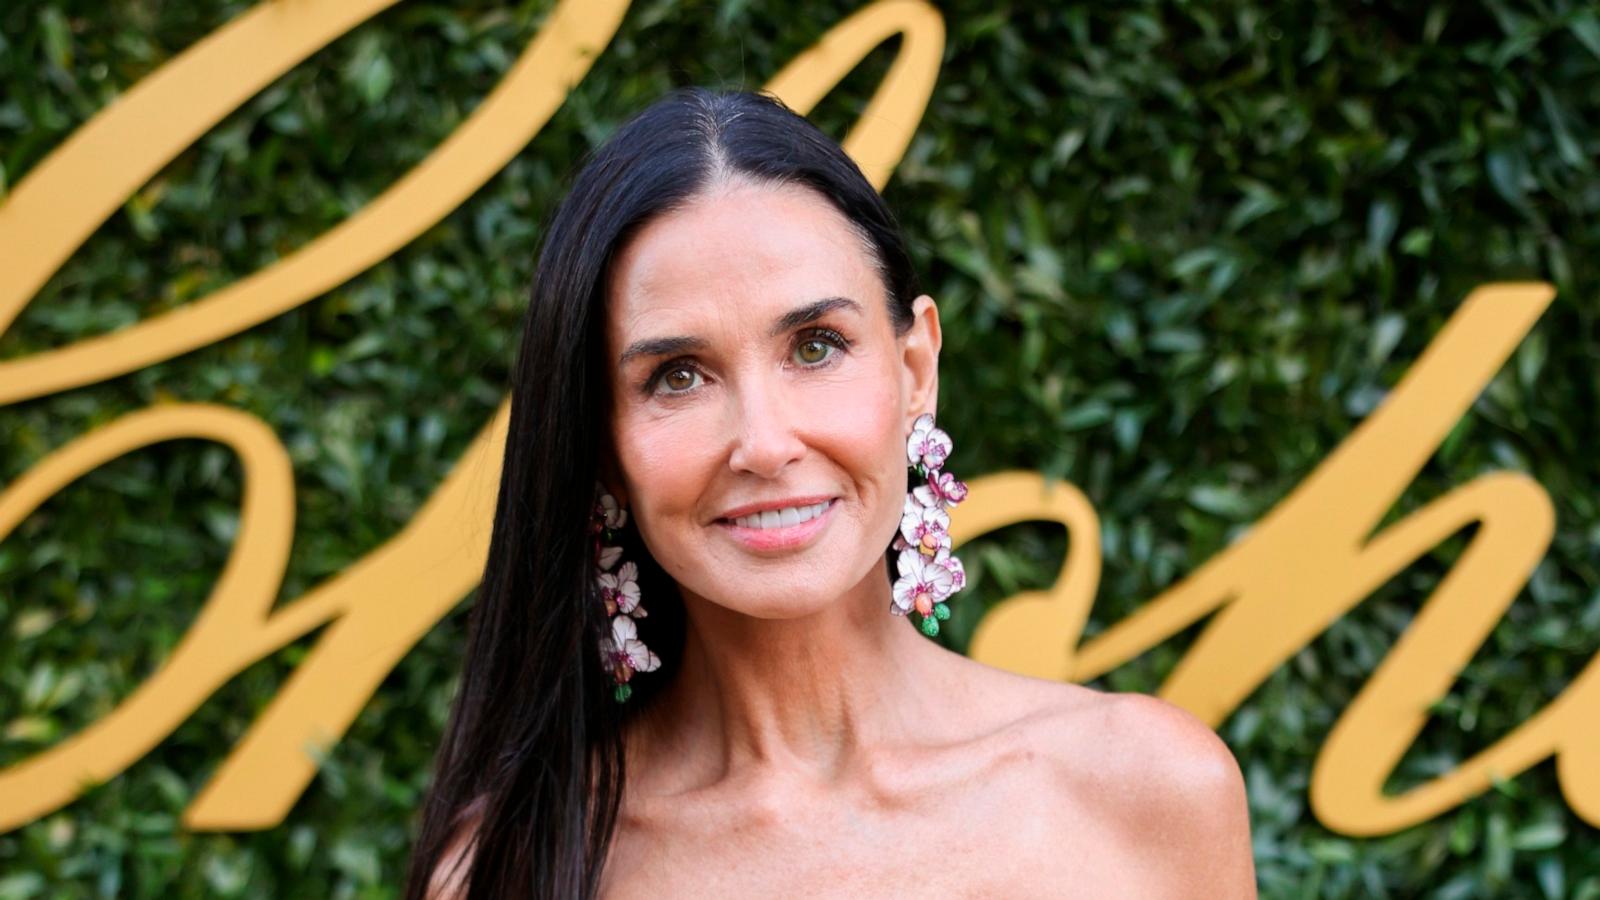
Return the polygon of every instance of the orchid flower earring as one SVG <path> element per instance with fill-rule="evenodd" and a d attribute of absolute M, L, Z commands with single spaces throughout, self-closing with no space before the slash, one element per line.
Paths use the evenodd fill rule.
<path fill-rule="evenodd" d="M 654 671 L 660 666 L 660 658 L 638 639 L 636 620 L 648 615 L 640 602 L 637 564 L 631 561 L 624 562 L 611 571 L 620 559 L 622 547 L 607 543 L 616 539 L 616 533 L 627 523 L 628 515 L 602 483 L 597 481 L 589 528 L 592 537 L 594 576 L 598 596 L 610 618 L 610 632 L 599 641 L 602 666 L 612 675 L 615 684 L 614 697 L 617 703 L 625 702 L 633 691 L 629 681 L 634 673 Z"/>
<path fill-rule="evenodd" d="M 935 426 L 932 414 L 924 413 L 916 419 L 906 445 L 909 468 L 926 482 L 907 491 L 900 528 L 892 547 L 900 553 L 896 561 L 899 577 L 894 584 L 890 612 L 898 616 L 916 612 L 920 630 L 930 638 L 939 634 L 939 623 L 951 615 L 945 600 L 965 586 L 966 578 L 962 562 L 951 554 L 948 512 L 967 496 L 967 486 L 942 469 L 954 445 L 948 434 Z"/>

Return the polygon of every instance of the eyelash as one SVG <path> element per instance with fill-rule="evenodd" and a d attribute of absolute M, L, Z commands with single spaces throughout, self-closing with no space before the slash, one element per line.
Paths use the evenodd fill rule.
<path fill-rule="evenodd" d="M 802 332 L 791 351 L 804 343 L 820 339 L 834 347 L 837 352 L 831 353 L 822 362 L 805 365 L 807 369 L 818 370 L 832 366 L 840 354 L 848 351 L 852 342 L 837 331 L 829 328 L 818 327 Z M 643 391 L 648 395 L 654 395 L 658 384 L 666 374 L 679 369 L 684 369 L 699 372 L 698 367 L 684 358 L 678 358 L 664 363 L 653 372 L 642 386 Z M 687 395 L 691 390 L 661 392 L 663 396 Z"/>

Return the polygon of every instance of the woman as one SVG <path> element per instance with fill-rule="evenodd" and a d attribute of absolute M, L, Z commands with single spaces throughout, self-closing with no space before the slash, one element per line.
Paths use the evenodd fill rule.
<path fill-rule="evenodd" d="M 941 327 L 933 298 L 920 294 L 892 213 L 839 146 L 772 97 L 686 88 L 661 99 L 621 128 L 584 165 L 545 233 L 515 371 L 511 421 L 486 573 L 471 617 L 464 669 L 411 864 L 407 897 L 771 896 L 820 891 L 851 896 L 1254 896 L 1243 782 L 1231 754 L 1207 726 L 1162 700 L 1022 677 L 974 662 L 929 640 L 965 577 L 943 527 L 966 488 L 946 470 L 952 442 L 935 424 Z"/>

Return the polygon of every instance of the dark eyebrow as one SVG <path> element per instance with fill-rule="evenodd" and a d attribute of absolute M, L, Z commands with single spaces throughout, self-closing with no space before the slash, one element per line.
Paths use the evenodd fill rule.
<path fill-rule="evenodd" d="M 795 309 L 781 316 L 773 325 L 769 331 L 770 336 L 777 337 L 799 326 L 813 321 L 836 309 L 847 309 L 852 310 L 859 315 L 863 312 L 861 306 L 849 298 L 835 296 L 825 298 Z"/>
<path fill-rule="evenodd" d="M 634 357 L 644 357 L 673 355 L 693 350 L 703 349 L 707 344 L 703 339 L 692 337 L 668 337 L 639 340 L 633 343 L 622 353 L 618 367 L 625 367 Z"/>
<path fill-rule="evenodd" d="M 771 336 L 777 337 L 799 326 L 816 320 L 830 312 L 839 309 L 852 310 L 858 314 L 863 312 L 860 304 L 848 298 L 835 296 L 821 299 L 789 311 L 777 319 L 768 331 Z M 624 367 L 635 357 L 663 356 L 704 349 L 708 344 L 703 338 L 688 336 L 667 337 L 643 339 L 632 343 L 621 355 L 618 367 Z"/>

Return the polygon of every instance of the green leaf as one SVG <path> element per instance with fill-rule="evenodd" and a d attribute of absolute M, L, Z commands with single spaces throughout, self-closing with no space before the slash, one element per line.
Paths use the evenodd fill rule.
<path fill-rule="evenodd" d="M 1573 14 L 1568 24 L 1568 28 L 1584 47 L 1599 60 L 1600 58 L 1600 17 L 1591 9 L 1581 9 Z"/>
<path fill-rule="evenodd" d="M 1526 205 L 1526 183 L 1528 179 L 1526 158 L 1519 150 L 1509 147 L 1501 147 L 1489 151 L 1486 158 L 1486 165 L 1490 181 L 1496 192 L 1511 205 L 1520 207 Z"/>
<path fill-rule="evenodd" d="M 1189 490 L 1187 497 L 1188 501 L 1197 508 L 1209 513 L 1235 518 L 1247 518 L 1252 514 L 1251 506 L 1237 487 L 1226 485 L 1197 485 Z"/>
<path fill-rule="evenodd" d="M 1533 851 L 1548 850 L 1562 844 L 1567 836 L 1566 827 L 1559 822 L 1552 821 L 1529 825 L 1517 830 L 1511 840 L 1512 847 L 1519 851 Z"/>

